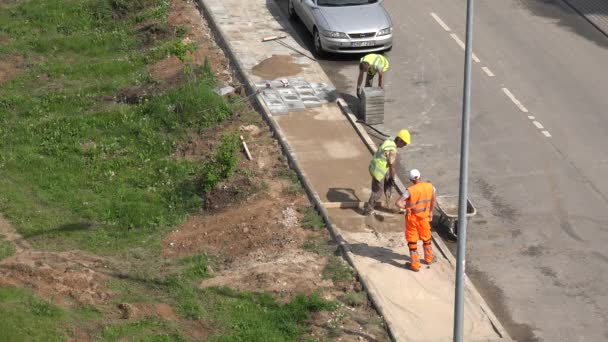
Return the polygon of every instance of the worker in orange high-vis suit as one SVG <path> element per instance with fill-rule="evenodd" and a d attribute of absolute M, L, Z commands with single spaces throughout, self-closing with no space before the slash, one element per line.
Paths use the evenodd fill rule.
<path fill-rule="evenodd" d="M 418 252 L 418 240 L 423 240 L 424 258 L 425 262 L 430 265 L 434 261 L 431 242 L 431 229 L 430 224 L 435 203 L 435 188 L 431 183 L 422 181 L 420 173 L 416 168 L 409 171 L 409 178 L 412 184 L 405 192 L 400 199 L 396 202 L 396 206 L 406 210 L 405 221 L 405 236 L 410 253 L 410 263 L 405 265 L 412 271 L 418 272 L 420 268 L 420 258 Z"/>

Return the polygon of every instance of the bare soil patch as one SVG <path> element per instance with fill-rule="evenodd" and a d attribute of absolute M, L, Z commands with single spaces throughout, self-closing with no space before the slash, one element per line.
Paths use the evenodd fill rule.
<path fill-rule="evenodd" d="M 0 61 L 0 84 L 1 84 L 14 78 L 21 74 L 23 71 L 21 64 L 23 63 L 23 58 L 18 55 L 12 55 Z"/>
<path fill-rule="evenodd" d="M 48 298 L 61 305 L 70 306 L 74 304 L 82 305 L 87 304 L 105 304 L 113 295 L 104 286 L 107 276 L 98 270 L 108 269 L 108 265 L 103 259 L 85 254 L 81 252 L 62 252 L 58 253 L 26 250 L 4 260 L 0 264 L 0 286 L 10 286 L 30 288 L 43 298 Z"/>
<path fill-rule="evenodd" d="M 201 287 L 222 286 L 228 284 L 232 287 L 242 290 L 251 291 L 261 290 L 271 292 L 283 297 L 289 297 L 294 294 L 301 293 L 310 294 L 322 287 L 330 287 L 334 285 L 331 280 L 323 279 L 321 273 L 326 262 L 326 258 L 322 258 L 315 254 L 297 249 L 291 249 L 275 256 L 262 253 L 252 253 L 248 258 L 244 258 L 233 264 L 219 275 L 201 282 Z"/>
<path fill-rule="evenodd" d="M 252 68 L 252 73 L 264 79 L 272 80 L 280 77 L 296 75 L 302 71 L 302 66 L 293 62 L 293 56 L 285 55 L 274 55 L 271 57 L 266 59 Z"/>

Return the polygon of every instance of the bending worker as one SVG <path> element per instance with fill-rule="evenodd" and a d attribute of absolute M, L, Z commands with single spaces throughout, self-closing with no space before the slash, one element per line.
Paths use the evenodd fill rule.
<path fill-rule="evenodd" d="M 425 263 L 430 265 L 434 261 L 431 242 L 431 230 L 430 223 L 432 219 L 432 214 L 435 204 L 435 187 L 429 182 L 422 182 L 419 170 L 413 169 L 409 171 L 409 179 L 413 185 L 409 187 L 402 196 L 396 203 L 398 207 L 406 210 L 405 221 L 405 236 L 409 249 L 411 262 L 406 267 L 413 271 L 418 272 L 420 268 L 420 259 L 418 253 L 418 240 L 423 240 L 424 256 Z"/>
<path fill-rule="evenodd" d="M 389 66 L 389 62 L 387 58 L 380 54 L 369 54 L 361 58 L 359 66 L 359 73 L 357 83 L 357 96 L 360 97 L 361 91 L 361 87 L 364 73 L 366 73 L 365 87 L 372 87 L 372 81 L 376 74 L 378 74 L 378 85 L 380 88 L 384 88 L 384 73 L 388 70 Z"/>
<path fill-rule="evenodd" d="M 397 135 L 394 139 L 388 139 L 383 142 L 377 150 L 369 164 L 369 171 L 372 178 L 371 187 L 372 191 L 364 212 L 365 216 L 373 213 L 378 202 L 381 197 L 382 193 L 391 193 L 394 182 L 396 163 L 397 149 L 405 146 L 411 144 L 411 139 L 409 131 L 404 129 L 399 131 Z"/>

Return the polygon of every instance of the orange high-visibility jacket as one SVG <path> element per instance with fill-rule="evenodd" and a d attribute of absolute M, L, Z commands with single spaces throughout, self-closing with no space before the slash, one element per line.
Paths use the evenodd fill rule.
<path fill-rule="evenodd" d="M 406 209 L 409 209 L 409 214 L 407 215 L 420 219 L 424 219 L 430 217 L 431 213 L 430 210 L 434 192 L 433 185 L 429 182 L 420 182 L 410 187 L 409 186 L 408 191 L 410 195 L 406 202 Z"/>

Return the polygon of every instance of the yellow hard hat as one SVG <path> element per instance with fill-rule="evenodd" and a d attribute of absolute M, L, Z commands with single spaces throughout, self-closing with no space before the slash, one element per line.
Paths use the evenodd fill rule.
<path fill-rule="evenodd" d="M 398 137 L 407 144 L 409 145 L 411 142 L 411 138 L 410 133 L 408 130 L 404 129 L 398 132 L 397 137 Z"/>

